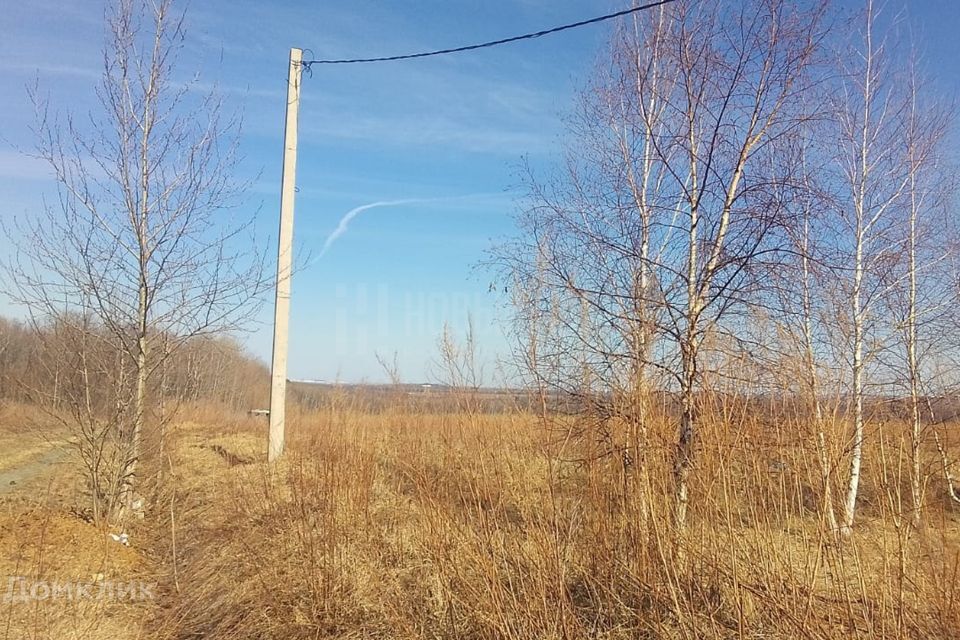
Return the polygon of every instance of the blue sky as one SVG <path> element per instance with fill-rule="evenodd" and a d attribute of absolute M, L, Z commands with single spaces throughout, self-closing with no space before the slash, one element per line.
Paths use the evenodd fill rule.
<path fill-rule="evenodd" d="M 524 155 L 536 166 L 547 166 L 562 150 L 562 119 L 607 41 L 610 25 L 600 25 L 497 48 L 408 62 L 316 68 L 303 86 L 295 235 L 299 261 L 309 264 L 294 276 L 290 377 L 353 381 L 384 379 L 375 355 L 398 356 L 403 377 L 411 381 L 431 379 L 436 342 L 444 322 L 462 332 L 468 312 L 474 316 L 483 359 L 492 373 L 496 358 L 506 353 L 498 297 L 488 292 L 491 276 L 474 268 L 491 242 L 512 232 L 510 217 L 518 192 L 517 166 Z M 549 27 L 624 8 L 624 0 L 307 1 L 195 0 L 189 5 L 187 41 L 178 70 L 184 83 L 198 73 L 200 87 L 218 83 L 229 107 L 243 113 L 241 177 L 255 179 L 242 213 L 257 212 L 257 229 L 272 259 L 275 254 L 286 67 L 290 46 L 308 47 L 317 58 L 386 55 L 472 43 Z M 37 77 L 55 105 L 82 113 L 93 107 L 93 87 L 99 75 L 104 12 L 102 0 L 0 0 L 0 219 L 31 215 L 54 186 L 47 168 L 16 151 L 31 146 L 31 111 L 25 87 Z M 951 95 L 960 87 L 960 11 L 951 0 L 912 0 L 903 4 L 921 34 L 929 72 Z M 362 212 L 323 257 L 318 257 L 324 241 L 346 211 L 375 201 L 414 200 Z M 266 361 L 270 356 L 272 299 L 246 339 L 252 351 Z M 0 314 L 19 314 L 0 294 Z"/>

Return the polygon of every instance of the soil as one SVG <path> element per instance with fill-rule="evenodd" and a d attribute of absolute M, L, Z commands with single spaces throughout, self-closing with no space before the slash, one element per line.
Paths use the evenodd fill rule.
<path fill-rule="evenodd" d="M 0 470 L 0 495 L 9 494 L 22 487 L 31 485 L 36 481 L 49 475 L 52 471 L 52 467 L 66 458 L 68 451 L 64 446 L 51 445 L 49 449 L 40 452 L 12 468 Z"/>

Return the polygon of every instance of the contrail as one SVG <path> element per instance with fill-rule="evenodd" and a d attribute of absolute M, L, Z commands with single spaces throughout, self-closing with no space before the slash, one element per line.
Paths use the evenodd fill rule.
<path fill-rule="evenodd" d="M 321 258 L 333 244 L 340 237 L 348 230 L 349 223 L 358 215 L 364 211 L 374 208 L 429 201 L 424 199 L 404 199 L 400 200 L 379 201 L 357 207 L 349 211 L 342 217 L 334 231 L 330 233 L 316 259 Z"/>
<path fill-rule="evenodd" d="M 496 196 L 503 194 L 479 193 L 456 196 L 425 198 L 416 198 L 380 201 L 359 206 L 347 212 L 340 220 L 336 228 L 327 237 L 321 250 L 311 264 L 322 258 L 329 249 L 348 229 L 350 222 L 361 213 L 367 210 L 381 207 L 420 203 L 433 203 Z"/>

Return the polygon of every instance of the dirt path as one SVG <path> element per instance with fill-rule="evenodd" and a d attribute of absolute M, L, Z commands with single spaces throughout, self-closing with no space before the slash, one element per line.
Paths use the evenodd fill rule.
<path fill-rule="evenodd" d="M 0 495 L 10 494 L 20 486 L 27 484 L 50 473 L 54 465 L 64 459 L 69 451 L 62 445 L 53 445 L 49 449 L 40 452 L 23 462 L 18 464 L 12 468 L 0 470 Z"/>

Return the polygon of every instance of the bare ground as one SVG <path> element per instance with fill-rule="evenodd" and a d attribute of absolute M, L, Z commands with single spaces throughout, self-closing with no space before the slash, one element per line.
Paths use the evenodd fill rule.
<path fill-rule="evenodd" d="M 48 448 L 33 452 L 25 459 L 19 460 L 15 465 L 0 468 L 0 495 L 8 494 L 22 488 L 30 486 L 50 475 L 58 464 L 64 462 L 67 457 L 68 450 L 64 444 L 50 444 Z"/>

